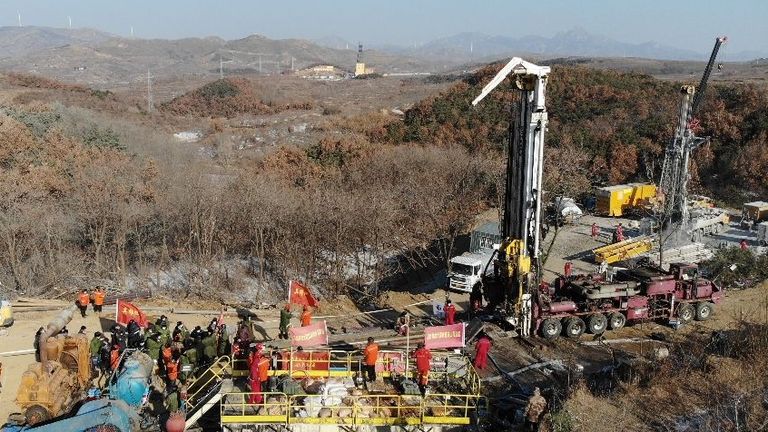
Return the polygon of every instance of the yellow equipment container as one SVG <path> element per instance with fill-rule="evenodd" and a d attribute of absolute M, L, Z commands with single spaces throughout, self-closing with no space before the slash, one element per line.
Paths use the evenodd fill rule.
<path fill-rule="evenodd" d="M 617 185 L 600 188 L 597 191 L 597 212 L 609 216 L 622 216 L 626 210 L 634 210 L 647 205 L 657 197 L 657 189 L 655 185 L 647 183 L 631 183 L 627 184 Z"/>

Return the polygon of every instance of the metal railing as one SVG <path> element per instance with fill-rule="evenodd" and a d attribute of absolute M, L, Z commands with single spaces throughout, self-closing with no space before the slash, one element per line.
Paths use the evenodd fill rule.
<path fill-rule="evenodd" d="M 243 423 L 284 424 L 288 424 L 288 416 L 290 411 L 289 400 L 287 396 L 283 393 L 271 392 L 262 392 L 263 401 L 259 404 L 253 404 L 248 401 L 252 394 L 245 392 L 225 393 L 220 402 L 221 424 Z"/>
<path fill-rule="evenodd" d="M 190 405 L 190 410 L 194 408 L 200 400 L 200 396 L 205 396 L 209 391 L 212 384 L 217 384 L 224 378 L 231 373 L 232 360 L 227 356 L 223 356 L 218 358 L 203 372 L 189 384 L 187 391 L 187 400 Z"/>
<path fill-rule="evenodd" d="M 289 358 L 278 360 L 278 369 L 270 369 L 268 373 L 272 376 L 287 375 L 298 378 L 310 377 L 315 378 L 346 377 L 354 377 L 359 371 L 362 358 L 358 353 L 338 350 L 304 350 L 301 358 L 295 358 L 296 351 L 290 352 Z M 480 392 L 480 379 L 470 361 L 464 355 L 449 353 L 436 353 L 433 365 L 441 362 L 437 359 L 449 359 L 448 364 L 461 363 L 460 368 L 432 368 L 430 375 L 430 381 L 444 381 L 459 378 L 463 379 L 471 393 L 477 396 Z M 402 375 L 413 376 L 416 372 L 415 362 L 411 361 L 407 371 L 405 369 L 405 352 L 394 350 L 381 350 L 381 355 L 377 362 L 377 375 L 381 377 L 390 377 L 394 375 Z M 244 377 L 248 375 L 247 359 L 237 359 L 232 361 L 231 376 L 236 377 Z"/>
<path fill-rule="evenodd" d="M 476 395 L 444 394 L 431 394 L 424 398 L 420 396 L 386 395 L 336 396 L 342 403 L 327 403 L 333 396 L 313 395 L 289 396 L 283 393 L 263 392 L 264 401 L 259 404 L 248 403 L 251 393 L 226 393 L 221 402 L 221 424 L 282 424 L 286 425 L 299 424 L 357 426 L 365 425 L 374 426 L 397 425 L 441 424 L 466 425 L 476 422 L 480 410 L 487 409 L 487 401 L 484 397 Z"/>

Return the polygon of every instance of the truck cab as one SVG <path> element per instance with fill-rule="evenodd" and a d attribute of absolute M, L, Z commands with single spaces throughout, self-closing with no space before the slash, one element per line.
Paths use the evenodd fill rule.
<path fill-rule="evenodd" d="M 762 222 L 757 225 L 757 241 L 759 245 L 764 246 L 768 246 L 768 221 Z"/>
<path fill-rule="evenodd" d="M 451 258 L 450 262 L 451 266 L 448 275 L 449 282 L 448 286 L 449 290 L 461 292 L 471 293 L 474 287 L 480 283 L 483 274 L 486 270 L 491 271 L 491 266 L 487 266 L 493 255 L 493 250 L 482 250 L 475 253 L 466 253 L 462 255 Z"/>

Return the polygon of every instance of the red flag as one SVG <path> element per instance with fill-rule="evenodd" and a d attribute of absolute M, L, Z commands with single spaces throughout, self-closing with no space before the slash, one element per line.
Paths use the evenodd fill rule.
<path fill-rule="evenodd" d="M 291 280 L 289 284 L 289 303 L 313 307 L 317 307 L 319 303 L 317 299 L 312 294 L 307 286 L 298 281 Z"/>
<path fill-rule="evenodd" d="M 430 349 L 437 348 L 448 348 L 465 347 L 465 330 L 464 323 L 459 323 L 451 325 L 443 326 L 426 327 L 424 330 L 425 346 Z"/>
<path fill-rule="evenodd" d="M 321 321 L 304 327 L 291 327 L 289 330 L 289 334 L 292 346 L 310 347 L 324 345 L 328 345 L 328 333 L 326 323 L 325 321 Z"/>
<path fill-rule="evenodd" d="M 126 301 L 118 299 L 116 302 L 116 322 L 120 324 L 127 325 L 132 319 L 143 328 L 147 328 L 148 324 L 146 315 L 136 306 Z"/>

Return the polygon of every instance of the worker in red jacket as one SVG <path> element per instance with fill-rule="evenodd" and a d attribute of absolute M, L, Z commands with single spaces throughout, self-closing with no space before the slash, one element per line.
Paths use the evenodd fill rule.
<path fill-rule="evenodd" d="M 615 231 L 615 236 L 616 242 L 621 242 L 625 240 L 622 223 L 619 223 Z"/>
<path fill-rule="evenodd" d="M 487 366 L 488 354 L 492 345 L 490 338 L 486 335 L 482 334 L 478 340 L 475 347 L 476 351 L 476 357 L 475 355 L 474 365 L 476 369 L 483 369 Z"/>
<path fill-rule="evenodd" d="M 257 353 L 253 361 L 249 365 L 249 372 L 248 381 L 251 392 L 249 396 L 249 404 L 260 404 L 263 402 L 263 398 L 261 386 L 260 362 L 262 356 L 261 353 Z"/>
<path fill-rule="evenodd" d="M 413 355 L 416 361 L 416 365 L 418 377 L 418 383 L 423 395 L 424 393 L 425 395 L 428 382 L 431 360 L 431 352 L 425 346 L 423 342 L 419 342 Z"/>
<path fill-rule="evenodd" d="M 456 308 L 452 303 L 450 299 L 447 299 L 444 306 L 445 320 L 445 325 L 451 325 L 455 323 Z"/>
<path fill-rule="evenodd" d="M 748 244 L 745 238 L 740 241 L 740 249 L 744 251 L 748 250 Z"/>
<path fill-rule="evenodd" d="M 593 223 L 591 226 L 591 237 L 596 240 L 599 234 L 599 228 L 596 223 Z"/>
<path fill-rule="evenodd" d="M 312 319 L 312 312 L 310 307 L 305 305 L 302 313 L 300 317 L 301 327 L 305 327 L 311 325 Z"/>

